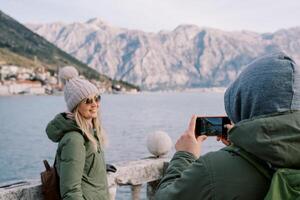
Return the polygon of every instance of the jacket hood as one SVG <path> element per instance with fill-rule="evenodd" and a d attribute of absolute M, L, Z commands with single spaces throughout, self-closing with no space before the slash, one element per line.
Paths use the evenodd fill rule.
<path fill-rule="evenodd" d="M 279 113 L 246 120 L 236 124 L 229 132 L 229 138 L 232 143 L 255 155 L 259 158 L 268 162 L 274 166 L 278 167 L 295 168 L 299 169 L 300 165 L 300 111 L 289 111 L 287 112 Z"/>
<path fill-rule="evenodd" d="M 236 123 L 242 120 L 248 119 L 262 115 L 287 111 L 292 110 L 300 110 L 300 68 L 292 59 L 282 52 L 279 52 L 261 57 L 255 60 L 244 69 L 239 76 L 227 89 L 224 96 L 224 103 L 226 112 L 229 118 L 235 123 Z"/>
<path fill-rule="evenodd" d="M 53 120 L 49 122 L 46 128 L 46 131 L 48 138 L 54 142 L 59 142 L 66 133 L 73 131 L 80 132 L 80 133 L 82 132 L 77 125 L 75 121 L 66 117 L 66 113 L 61 113 L 57 115 L 56 116 Z"/>

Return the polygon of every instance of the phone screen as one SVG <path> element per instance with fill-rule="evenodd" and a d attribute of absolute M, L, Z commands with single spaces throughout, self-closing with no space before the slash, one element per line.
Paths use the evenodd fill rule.
<path fill-rule="evenodd" d="M 216 136 L 227 135 L 227 128 L 224 127 L 225 124 L 231 124 L 231 123 L 228 117 L 224 116 L 219 116 L 221 117 L 199 117 L 196 119 L 196 123 L 195 132 L 196 136 L 204 135 L 211 136 Z"/>

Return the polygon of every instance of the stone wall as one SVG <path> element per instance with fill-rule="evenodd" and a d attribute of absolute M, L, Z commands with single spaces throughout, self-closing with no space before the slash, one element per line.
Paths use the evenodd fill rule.
<path fill-rule="evenodd" d="M 166 165 L 169 159 L 165 158 L 147 158 L 141 160 L 118 163 L 114 164 L 117 169 L 117 173 L 108 173 L 108 180 L 110 196 L 110 200 L 114 200 L 115 198 L 117 187 L 124 185 L 131 185 L 132 189 L 132 200 L 138 200 L 140 196 L 141 185 L 147 183 L 147 195 L 148 199 L 152 199 L 157 184 L 162 175 Z M 4 188 L 0 188 L 0 200 L 42 200 L 40 180 L 35 181 L 23 182 L 18 184 L 12 185 L 8 187 Z"/>

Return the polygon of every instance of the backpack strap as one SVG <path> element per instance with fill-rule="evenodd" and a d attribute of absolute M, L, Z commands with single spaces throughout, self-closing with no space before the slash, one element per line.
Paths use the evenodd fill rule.
<path fill-rule="evenodd" d="M 241 148 L 238 147 L 233 145 L 231 145 L 221 149 L 230 152 L 232 152 L 238 155 L 248 162 L 254 167 L 264 176 L 268 179 L 271 180 L 274 172 L 272 169 L 272 172 L 270 166 L 268 166 L 268 164 L 262 160 L 261 160 L 252 154 L 247 152 Z"/>

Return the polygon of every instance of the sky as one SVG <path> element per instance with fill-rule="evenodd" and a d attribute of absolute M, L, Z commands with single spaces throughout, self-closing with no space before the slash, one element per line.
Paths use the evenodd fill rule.
<path fill-rule="evenodd" d="M 182 24 L 193 24 L 202 27 L 209 27 L 229 31 L 248 30 L 258 32 L 273 32 L 280 29 L 300 26 L 300 0 L 0 0 L 0 9 L 4 12 L 22 23 L 38 23 L 65 22 L 69 23 L 76 22 L 84 22 L 92 18 L 100 18 L 112 26 L 141 30 L 149 32 L 157 32 L 161 30 L 172 30 Z"/>

